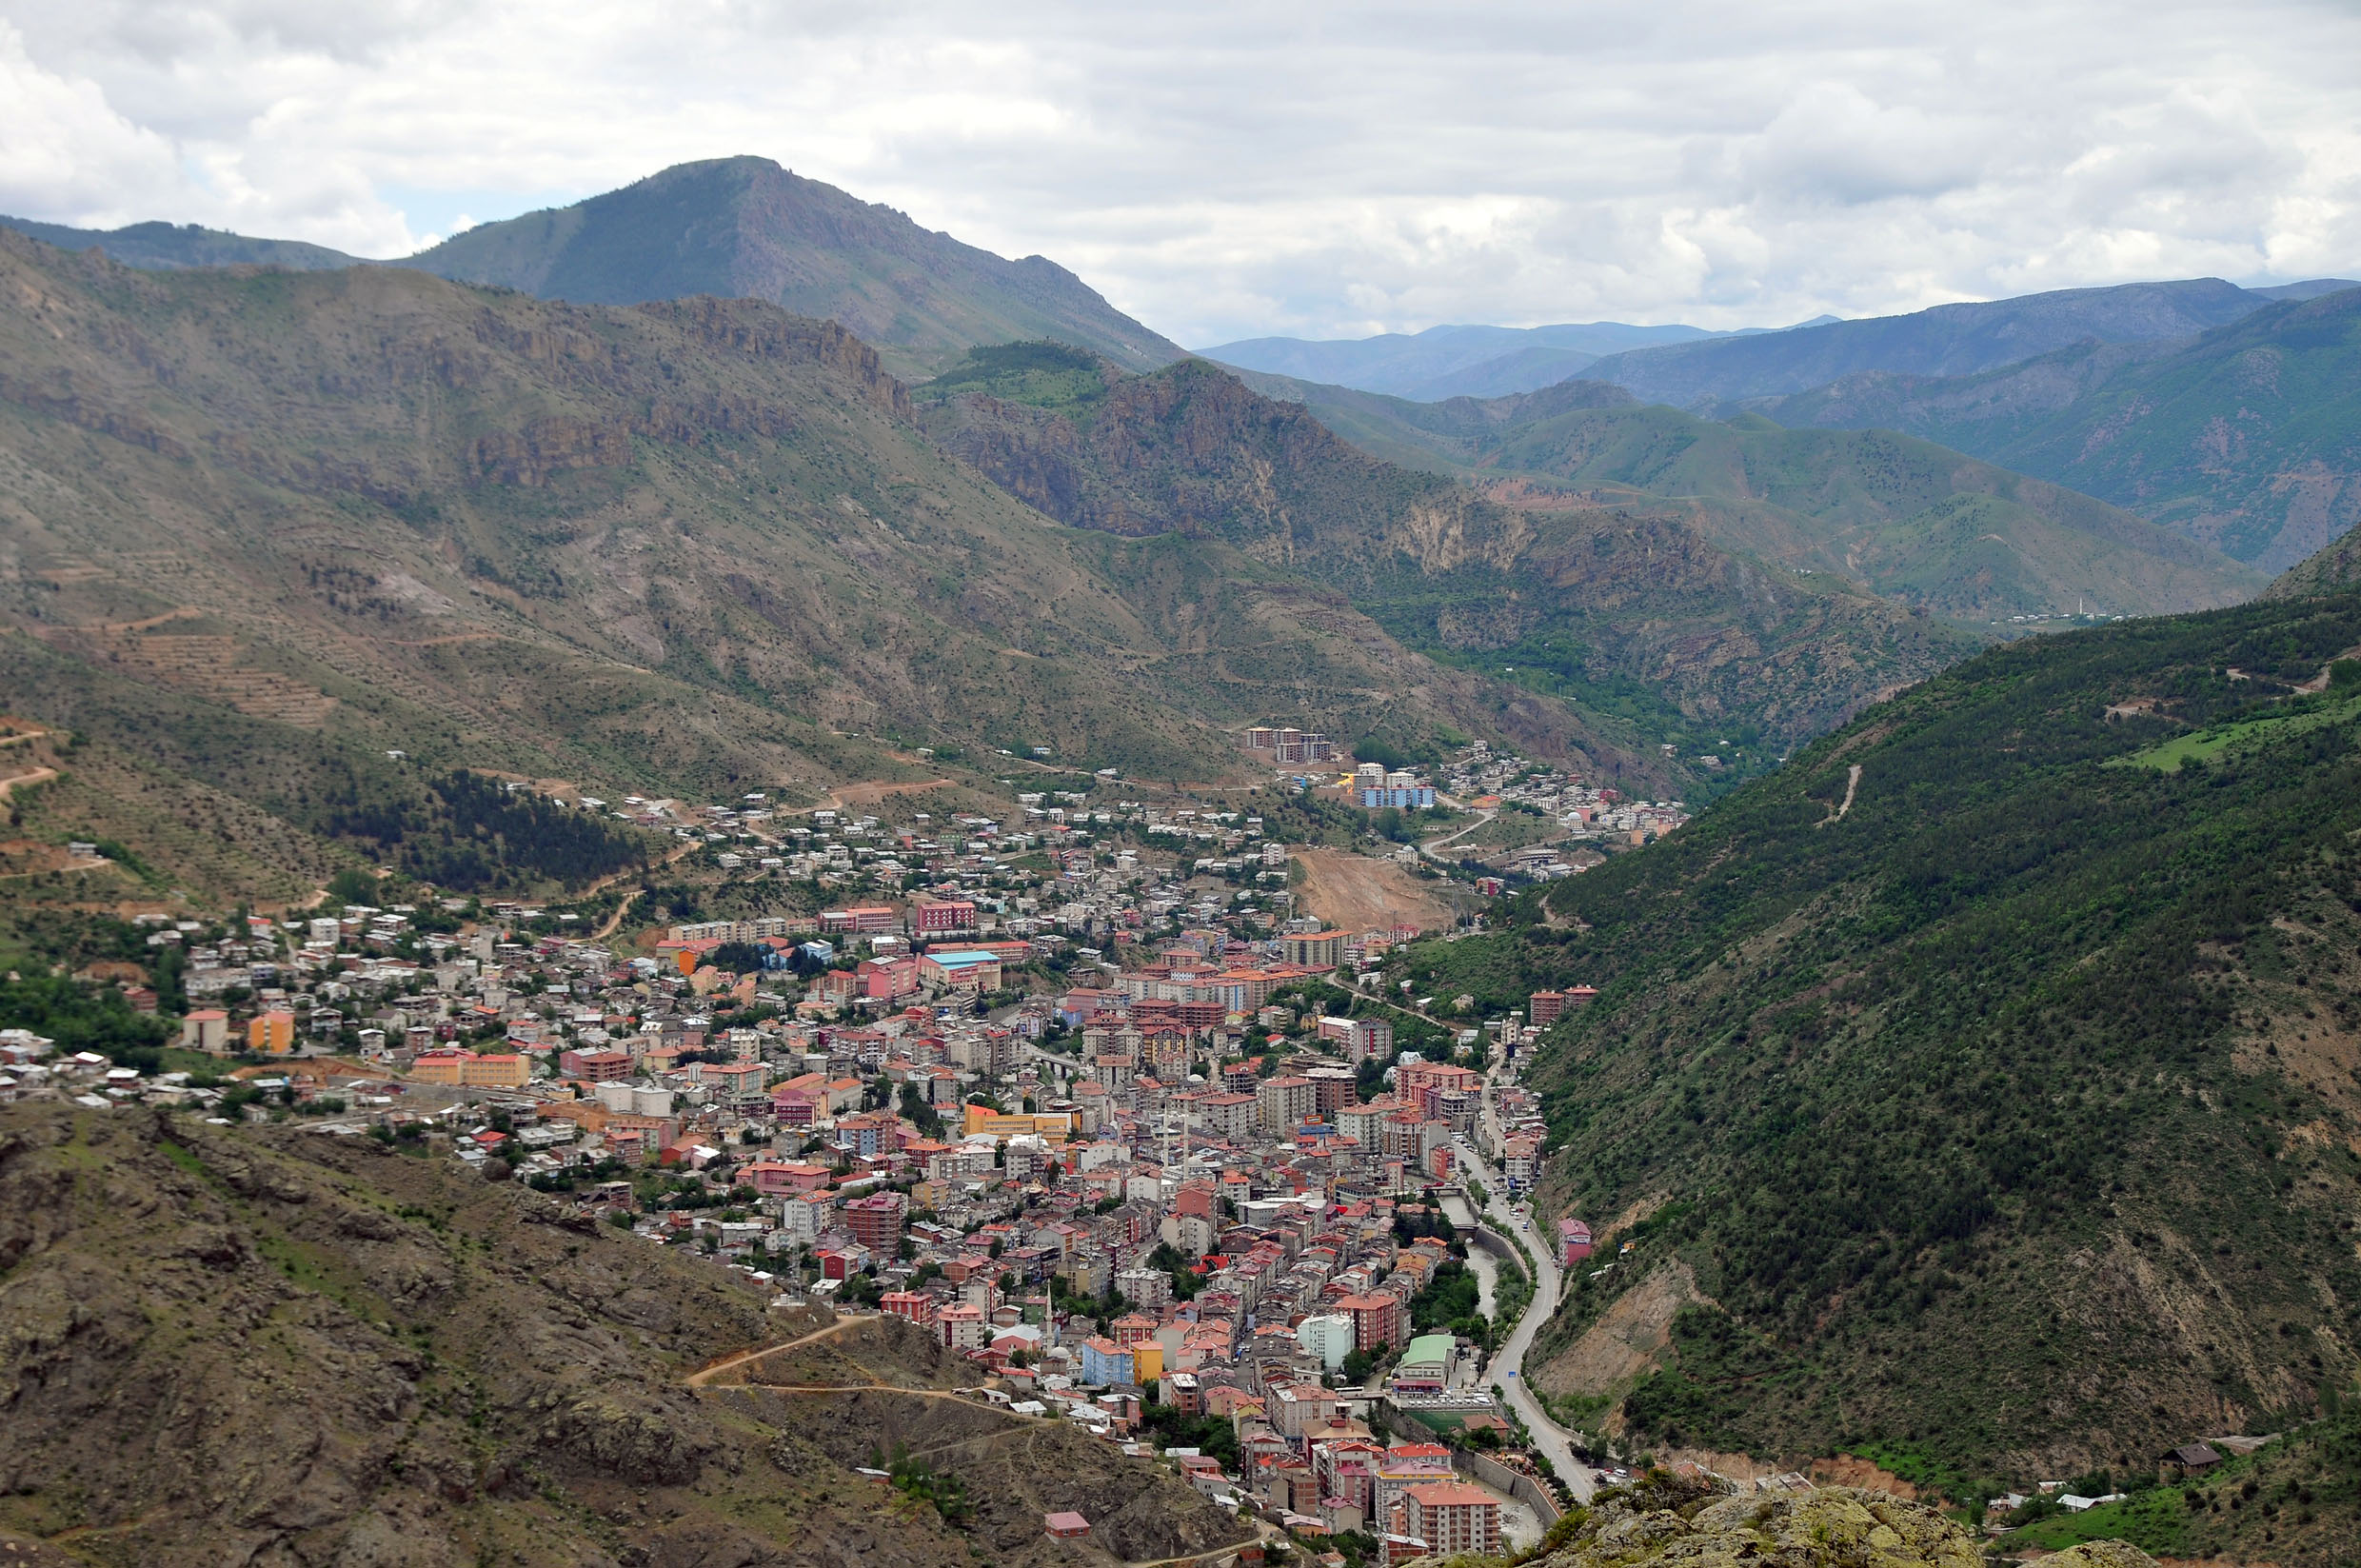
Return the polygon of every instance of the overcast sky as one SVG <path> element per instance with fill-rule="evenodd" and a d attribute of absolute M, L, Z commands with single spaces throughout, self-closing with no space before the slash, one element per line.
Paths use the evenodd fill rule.
<path fill-rule="evenodd" d="M 1007 255 L 1048 254 L 1156 328 L 1192 347 L 1260 333 L 1349 337 L 1451 322 L 1686 321 L 1711 327 L 1765 325 L 2141 278 L 2218 275 L 2243 281 L 2361 274 L 2361 6 L 2280 0 L 2064 6 L 1726 0 L 1355 7 L 1259 3 L 768 4 L 764 1 L 183 0 L 0 0 L 0 212 L 101 227 L 157 217 L 396 255 L 463 225 L 581 198 L 686 159 L 756 152 Z"/>

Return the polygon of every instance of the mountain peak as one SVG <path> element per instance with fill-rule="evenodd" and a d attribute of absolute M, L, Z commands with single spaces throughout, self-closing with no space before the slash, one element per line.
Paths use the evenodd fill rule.
<path fill-rule="evenodd" d="M 932 374 L 977 344 L 1045 337 L 1091 348 L 1137 370 L 1180 358 L 1180 348 L 1117 309 L 1067 269 L 1040 255 L 1013 261 L 923 228 L 906 214 L 800 174 L 764 156 L 741 155 L 676 165 L 585 201 L 478 227 L 399 264 L 459 281 L 501 286 L 581 303 L 625 304 L 701 293 L 765 299 L 803 314 L 835 319 L 878 347 L 899 374 Z"/>

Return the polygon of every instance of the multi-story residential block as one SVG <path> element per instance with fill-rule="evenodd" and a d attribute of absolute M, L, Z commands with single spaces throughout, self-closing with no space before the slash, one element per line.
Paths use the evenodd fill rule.
<path fill-rule="evenodd" d="M 1480 1488 L 1461 1480 L 1417 1483 L 1404 1489 L 1393 1523 L 1393 1533 L 1421 1541 L 1427 1556 L 1447 1557 L 1464 1554 L 1494 1556 L 1499 1552 L 1499 1504 Z"/>
<path fill-rule="evenodd" d="M 1257 1124 L 1263 1133 L 1275 1137 L 1292 1136 L 1296 1128 L 1314 1119 L 1319 1108 L 1314 1082 L 1306 1077 L 1287 1075 L 1269 1079 L 1259 1085 L 1254 1096 Z"/>

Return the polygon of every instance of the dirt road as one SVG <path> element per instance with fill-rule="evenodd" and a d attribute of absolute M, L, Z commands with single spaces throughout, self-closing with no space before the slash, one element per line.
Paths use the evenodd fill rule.
<path fill-rule="evenodd" d="M 690 1387 L 704 1387 L 715 1376 L 751 1361 L 836 1336 L 858 1323 L 874 1320 L 845 1318 L 798 1339 L 740 1353 L 724 1359 L 687 1376 L 684 1382 Z"/>

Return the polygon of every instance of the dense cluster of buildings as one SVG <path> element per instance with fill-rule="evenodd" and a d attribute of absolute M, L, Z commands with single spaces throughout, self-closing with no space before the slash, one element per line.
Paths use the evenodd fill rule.
<path fill-rule="evenodd" d="M 698 844 L 746 912 L 685 915 L 634 951 L 533 906 L 452 901 L 218 924 L 149 920 L 148 944 L 171 949 L 190 1000 L 180 1042 L 217 1056 L 256 1056 L 224 1086 L 50 1054 L 48 1041 L 1 1039 L 0 1097 L 48 1091 L 99 1105 L 144 1100 L 441 1138 L 466 1163 L 598 1210 L 649 1241 L 689 1246 L 749 1272 L 777 1293 L 903 1318 L 972 1361 L 1021 1411 L 1059 1411 L 1119 1440 L 1139 1442 L 1147 1398 L 1231 1425 L 1241 1456 L 1233 1469 L 1181 1448 L 1170 1455 L 1210 1496 L 1247 1499 L 1303 1532 L 1367 1530 L 1388 1555 L 1498 1550 L 1498 1503 L 1454 1475 L 1447 1449 L 1372 1432 L 1366 1399 L 1481 1396 L 1481 1353 L 1446 1332 L 1413 1333 L 1414 1304 L 1448 1259 L 1433 1194 L 1456 1178 L 1455 1139 L 1479 1141 L 1519 1187 L 1538 1174 L 1538 1108 L 1512 1081 L 1488 1102 L 1476 1028 L 1424 1053 L 1397 1045 L 1396 1011 L 1362 995 L 1352 1016 L 1323 1014 L 1305 982 L 1374 970 L 1416 927 L 1339 932 L 1293 912 L 1285 852 L 1248 814 L 1121 803 L 1101 813 L 1074 792 L 1020 793 L 1015 815 L 903 822 L 823 810 L 786 826 L 758 796 L 723 807 L 627 800 L 623 814 Z M 1488 1026 L 1508 1050 L 1592 995 L 1581 988 L 1536 995 L 1528 1018 Z M 1326 761 L 1327 738 L 1279 729 L 1257 747 Z M 799 882 L 823 896 L 764 903 L 767 885 Z"/>

